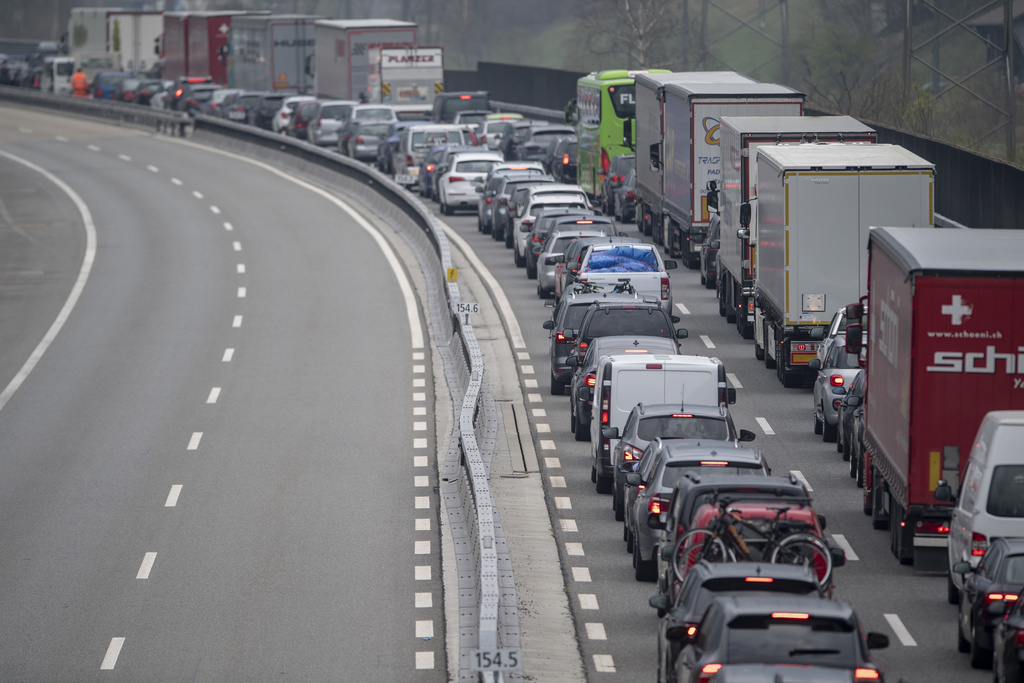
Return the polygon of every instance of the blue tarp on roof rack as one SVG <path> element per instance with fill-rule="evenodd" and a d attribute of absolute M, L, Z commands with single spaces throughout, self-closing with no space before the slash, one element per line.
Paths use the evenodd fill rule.
<path fill-rule="evenodd" d="M 642 249 L 631 246 L 619 246 L 592 254 L 587 265 L 586 272 L 600 273 L 631 272 L 655 272 L 659 270 L 656 257 L 651 249 Z"/>

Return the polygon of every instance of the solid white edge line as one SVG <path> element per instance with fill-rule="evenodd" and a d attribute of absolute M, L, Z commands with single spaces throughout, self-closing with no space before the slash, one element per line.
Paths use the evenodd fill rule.
<path fill-rule="evenodd" d="M 101 670 L 113 670 L 115 666 L 121 650 L 125 641 L 125 637 L 114 637 L 111 640 L 100 667 Z"/>
<path fill-rule="evenodd" d="M 904 646 L 912 647 L 917 645 L 916 641 L 911 635 L 909 631 L 898 616 L 895 614 L 885 614 L 883 615 L 897 637 Z"/>
<path fill-rule="evenodd" d="M 400 261 L 382 233 L 358 213 L 348 204 L 327 191 L 301 179 L 292 176 L 263 162 L 229 152 L 178 139 L 166 138 L 166 141 L 185 145 L 252 164 L 321 196 L 347 213 L 358 225 L 364 229 L 377 244 L 394 274 L 405 302 L 406 314 L 410 328 L 412 349 L 424 349 L 424 334 L 419 317 L 419 310 L 412 287 Z"/>
<path fill-rule="evenodd" d="M 502 288 L 490 271 L 479 258 L 466 240 L 443 221 L 440 221 L 449 240 L 455 243 L 480 277 L 487 283 L 498 306 L 500 314 L 508 327 L 510 339 L 514 349 L 526 348 L 526 344 L 518 321 Z"/>
<path fill-rule="evenodd" d="M 1 150 L 0 155 L 12 161 L 20 164 L 40 174 L 64 192 L 73 202 L 81 215 L 86 233 L 86 245 L 83 259 L 78 276 L 63 306 L 49 329 L 21 368 L 0 395 L 0 409 L 1 411 L 33 370 L 63 327 L 79 299 L 90 274 L 96 256 L 97 240 L 94 222 L 89 208 L 80 196 L 68 185 L 55 175 L 31 162 Z"/>
<path fill-rule="evenodd" d="M 845 557 L 847 561 L 859 561 L 859 556 L 854 551 L 845 536 L 841 534 L 833 534 L 832 536 L 835 541 L 844 551 Z"/>

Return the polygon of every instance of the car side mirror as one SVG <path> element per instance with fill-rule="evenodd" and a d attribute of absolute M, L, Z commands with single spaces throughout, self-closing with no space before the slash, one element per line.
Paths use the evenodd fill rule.
<path fill-rule="evenodd" d="M 749 202 L 745 202 L 740 205 L 739 214 L 739 221 L 742 227 L 749 227 L 751 220 L 751 206 Z"/>
<path fill-rule="evenodd" d="M 527 233 L 531 231 L 532 227 L 531 225 L 527 225 L 526 223 L 522 223 L 520 227 L 520 232 Z"/>
<path fill-rule="evenodd" d="M 750 232 L 749 228 L 739 228 L 736 233 L 737 238 L 743 240 L 748 240 L 750 237 Z"/>
<path fill-rule="evenodd" d="M 822 530 L 825 530 L 827 527 L 826 517 L 822 514 L 818 513 L 816 516 L 819 524 Z"/>
<path fill-rule="evenodd" d="M 653 596 L 649 600 L 649 605 L 653 608 L 657 609 L 660 611 L 667 611 L 670 607 L 668 594 L 658 594 Z"/>
<path fill-rule="evenodd" d="M 847 397 L 846 401 L 848 407 L 859 407 L 862 403 L 862 398 L 859 396 L 852 395 Z"/>
<path fill-rule="evenodd" d="M 619 473 L 626 475 L 635 472 L 636 468 L 639 464 L 638 461 L 629 461 L 627 462 L 618 464 L 616 468 Z"/>
<path fill-rule="evenodd" d="M 678 269 L 678 262 L 674 260 L 665 260 L 664 263 L 664 269 L 669 270 Z"/>
<path fill-rule="evenodd" d="M 809 333 L 809 337 L 814 340 L 820 340 L 824 339 L 825 333 L 825 328 L 820 326 L 811 328 Z"/>
<path fill-rule="evenodd" d="M 883 649 L 889 647 L 889 639 L 887 635 L 875 632 L 869 632 L 867 635 L 867 645 L 869 649 Z"/>
<path fill-rule="evenodd" d="M 973 570 L 971 563 L 964 561 L 954 563 L 951 567 L 951 571 L 958 574 L 965 575 L 972 572 Z"/>
<path fill-rule="evenodd" d="M 475 191 L 480 194 L 484 194 L 483 187 L 479 185 L 475 187 Z"/>
<path fill-rule="evenodd" d="M 741 429 L 739 432 L 739 442 L 750 442 L 756 440 L 756 435 L 752 430 Z"/>
<path fill-rule="evenodd" d="M 846 305 L 845 313 L 847 320 L 860 320 L 863 316 L 863 305 L 859 303 Z"/>
<path fill-rule="evenodd" d="M 737 399 L 736 388 L 726 388 L 727 403 L 730 405 L 735 404 Z"/>
<path fill-rule="evenodd" d="M 648 515 L 647 520 L 647 526 L 652 529 L 657 530 L 663 530 L 666 528 L 666 524 L 660 520 L 660 514 L 652 512 Z"/>
<path fill-rule="evenodd" d="M 555 324 L 553 320 L 545 320 L 542 325 L 543 329 L 550 330 L 554 328 L 554 324 Z"/>
<path fill-rule="evenodd" d="M 939 479 L 934 493 L 935 499 L 944 502 L 954 502 L 955 499 L 953 494 L 952 489 L 947 480 Z M 953 571 L 956 572 L 956 564 L 953 567 Z M 964 563 L 956 563 L 960 564 Z"/>
<path fill-rule="evenodd" d="M 630 473 L 626 476 L 625 483 L 627 486 L 634 487 L 640 486 L 642 484 L 642 480 L 641 476 L 637 473 L 633 472 L 634 473 Z"/>
<path fill-rule="evenodd" d="M 674 324 L 679 324 L 677 323 L 681 322 L 681 318 L 676 315 L 672 315 L 671 314 L 670 319 Z"/>
<path fill-rule="evenodd" d="M 683 328 L 678 328 L 676 331 L 676 337 L 679 339 L 684 339 L 688 338 L 688 331 Z"/>
<path fill-rule="evenodd" d="M 817 371 L 821 369 L 821 361 L 817 358 L 813 358 L 808 363 L 808 367 L 810 370 Z"/>
<path fill-rule="evenodd" d="M 578 366 L 579 362 L 579 358 L 574 355 L 573 356 L 569 356 L 566 360 L 567 365 L 574 368 Z"/>
<path fill-rule="evenodd" d="M 863 329 L 861 325 L 857 324 L 847 325 L 846 334 L 845 350 L 849 353 L 854 354 L 859 354 L 863 345 Z"/>
<path fill-rule="evenodd" d="M 601 430 L 601 434 L 603 438 L 608 439 L 620 439 L 619 431 L 619 427 L 606 427 Z"/>
<path fill-rule="evenodd" d="M 846 562 L 845 553 L 842 548 L 836 547 L 830 547 L 829 552 L 835 567 L 840 567 L 845 566 Z"/>
<path fill-rule="evenodd" d="M 586 402 L 592 400 L 592 388 L 585 385 L 583 385 L 578 388 L 577 393 L 577 398 L 581 401 Z M 574 358 L 574 356 L 570 356 L 570 358 Z"/>

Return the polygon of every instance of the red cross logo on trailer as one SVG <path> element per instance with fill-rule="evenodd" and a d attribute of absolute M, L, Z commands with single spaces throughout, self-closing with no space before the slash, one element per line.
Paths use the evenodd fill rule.
<path fill-rule="evenodd" d="M 953 295 L 950 304 L 941 306 L 941 314 L 950 316 L 952 325 L 957 326 L 962 325 L 964 321 L 969 319 L 973 310 L 972 306 L 965 303 L 960 295 Z"/>

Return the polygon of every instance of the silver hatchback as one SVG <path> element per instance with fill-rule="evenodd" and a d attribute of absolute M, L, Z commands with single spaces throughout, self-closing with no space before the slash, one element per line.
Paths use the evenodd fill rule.
<path fill-rule="evenodd" d="M 309 123 L 308 139 L 315 144 L 322 146 L 338 145 L 338 133 L 348 120 L 352 109 L 357 103 L 343 100 L 327 100 L 318 103 L 318 107 Z"/>
<path fill-rule="evenodd" d="M 835 442 L 837 437 L 838 423 L 838 408 L 843 396 L 860 369 L 857 356 L 845 351 L 845 334 L 838 334 L 826 340 L 820 358 L 813 358 L 808 366 L 818 371 L 813 390 L 814 412 L 814 434 L 821 434 L 825 442 Z"/>

